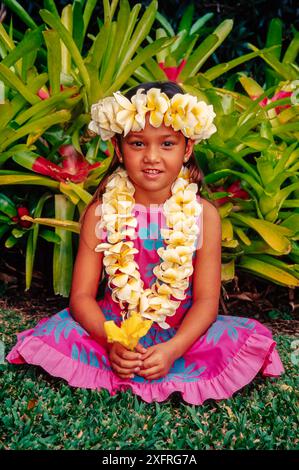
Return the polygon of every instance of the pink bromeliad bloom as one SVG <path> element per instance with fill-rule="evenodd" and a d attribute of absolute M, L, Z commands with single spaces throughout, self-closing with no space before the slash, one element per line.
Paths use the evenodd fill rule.
<path fill-rule="evenodd" d="M 32 224 L 32 222 L 24 220 L 23 220 L 20 218 L 24 215 L 26 215 L 30 216 L 30 213 L 27 207 L 23 206 L 19 206 L 18 208 L 17 206 L 17 213 L 18 215 L 11 218 L 12 220 L 13 221 L 23 228 L 29 228 Z"/>
<path fill-rule="evenodd" d="M 245 190 L 241 188 L 241 184 L 239 180 L 237 180 L 232 183 L 227 189 L 222 186 L 217 187 L 213 192 L 227 192 L 231 193 L 231 196 L 227 196 L 216 200 L 215 201 L 219 206 L 231 201 L 234 198 L 238 198 L 246 200 L 250 198 L 250 196 Z"/>
<path fill-rule="evenodd" d="M 62 157 L 62 167 L 52 162 L 41 156 L 35 157 L 32 162 L 31 170 L 50 177 L 58 181 L 64 182 L 68 179 L 75 183 L 79 183 L 85 180 L 91 170 L 102 165 L 98 162 L 91 164 L 71 145 L 63 145 L 57 150 Z"/>
<path fill-rule="evenodd" d="M 176 66 L 166 67 L 164 62 L 161 62 L 158 64 L 160 68 L 164 71 L 168 79 L 172 81 L 177 81 L 177 79 L 180 73 L 183 69 L 186 63 L 186 60 L 182 60 L 182 61 L 179 66 Z"/>
<path fill-rule="evenodd" d="M 292 94 L 292 92 L 282 90 L 278 92 L 270 99 L 266 97 L 262 100 L 259 103 L 261 107 L 265 107 L 268 104 L 284 98 L 290 97 Z M 284 109 L 289 108 L 292 106 L 290 105 L 283 105 L 275 107 L 275 111 L 277 115 L 278 114 Z M 250 96 L 252 100 L 256 100 L 260 97 L 256 95 L 252 95 Z"/>

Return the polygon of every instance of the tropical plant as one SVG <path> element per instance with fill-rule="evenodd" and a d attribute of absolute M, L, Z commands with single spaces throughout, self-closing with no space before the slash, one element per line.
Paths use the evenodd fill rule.
<path fill-rule="evenodd" d="M 268 119 L 267 110 L 276 107 L 278 102 L 273 102 L 265 108 L 245 97 L 234 93 L 235 101 L 231 92 L 210 88 L 205 91 L 216 110 L 216 124 L 218 131 L 203 145 L 197 149 L 197 158 L 205 174 L 205 184 L 214 185 L 214 192 L 205 194 L 210 198 L 221 201 L 220 210 L 223 226 L 223 240 L 224 278 L 229 280 L 234 276 L 235 260 L 239 269 L 250 270 L 255 274 L 280 284 L 292 287 L 299 285 L 298 258 L 297 242 L 299 235 L 299 209 L 298 198 L 299 182 L 298 178 L 299 158 L 299 149 L 294 135 L 288 136 L 294 140 L 290 143 L 277 138 L 276 128 L 271 126 Z M 294 209 L 298 212 L 294 214 L 287 209 Z M 265 94 L 270 93 L 269 89 Z"/>
<path fill-rule="evenodd" d="M 143 66 L 137 68 L 128 81 L 129 85 L 136 85 L 138 81 L 173 80 L 181 84 L 186 91 L 195 92 L 193 85 L 198 76 L 203 76 L 206 80 L 212 81 L 239 65 L 252 59 L 260 54 L 260 51 L 248 53 L 228 62 L 215 65 L 202 72 L 202 68 L 207 61 L 211 58 L 225 40 L 230 33 L 233 27 L 233 21 L 229 19 L 225 20 L 214 29 L 213 33 L 208 33 L 206 37 L 206 24 L 213 17 L 213 13 L 207 13 L 193 22 L 194 14 L 194 4 L 192 3 L 186 8 L 178 26 L 177 32 L 175 32 L 171 24 L 164 16 L 157 12 L 156 19 L 160 26 L 155 33 L 156 39 L 163 38 L 173 38 L 174 40 L 170 45 L 156 54 L 156 61 L 152 58 L 145 62 Z M 150 44 L 154 41 L 149 35 L 147 39 Z"/>
<path fill-rule="evenodd" d="M 134 70 L 153 55 L 170 44 L 174 40 L 162 38 L 142 48 L 140 47 L 151 28 L 157 11 L 157 1 L 153 1 L 138 22 L 141 5 L 137 3 L 131 11 L 128 0 L 121 0 L 116 20 L 114 17 L 119 0 L 103 1 L 104 15 L 97 35 L 86 38 L 92 41 L 90 49 L 84 48 L 87 30 L 96 2 L 92 0 L 76 2 L 63 8 L 60 18 L 54 1 L 44 1 L 47 8 L 39 12 L 45 23 L 39 26 L 34 23 L 18 2 L 14 0 L 8 0 L 4 3 L 16 12 L 30 28 L 15 45 L 13 30 L 0 25 L 0 79 L 5 85 L 5 102 L 1 105 L 0 128 L 0 167 L 13 162 L 13 169 L 0 169 L 0 183 L 2 187 L 6 185 L 37 185 L 46 188 L 42 200 L 49 197 L 49 189 L 53 200 L 54 217 L 50 220 L 47 214 L 42 215 L 43 204 L 37 195 L 36 208 L 26 215 L 34 224 L 18 233 L 13 229 L 5 243 L 7 247 L 15 243 L 14 237 L 26 235 L 26 290 L 30 287 L 33 264 L 39 231 L 35 227 L 39 224 L 55 227 L 54 240 L 53 280 L 54 292 L 68 296 L 71 282 L 73 261 L 71 231 L 78 232 L 78 225 L 74 220 L 90 200 L 111 159 L 112 147 L 108 148 L 98 137 L 90 142 L 84 132 L 90 119 L 89 111 L 92 103 L 122 87 Z M 2 236 L 9 231 L 11 222 L 6 219 L 1 221 Z M 10 214 L 16 215 L 11 201 Z M 34 231 L 34 244 L 29 233 Z M 6 218 L 7 204 L 2 211 Z M 27 172 L 19 171 L 20 167 L 26 168 Z M 42 55 L 42 61 L 37 60 Z"/>

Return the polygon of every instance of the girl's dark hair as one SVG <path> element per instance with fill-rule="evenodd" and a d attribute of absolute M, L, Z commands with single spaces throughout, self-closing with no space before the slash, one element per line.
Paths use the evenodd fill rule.
<path fill-rule="evenodd" d="M 158 88 L 163 92 L 171 99 L 175 94 L 179 93 L 184 94 L 184 90 L 175 82 L 169 81 L 158 81 L 154 82 L 148 82 L 142 83 L 128 90 L 125 96 L 129 99 L 131 99 L 141 87 L 146 92 L 153 87 Z M 79 223 L 83 223 L 84 216 L 89 206 L 95 202 L 100 202 L 100 198 L 104 192 L 110 175 L 121 165 L 117 157 L 115 152 L 105 175 L 99 184 L 92 198 L 83 211 L 80 217 Z M 197 165 L 193 151 L 188 161 L 188 162 L 184 164 L 190 170 L 190 181 L 198 184 L 199 194 L 201 190 L 204 176 L 201 170 Z M 121 136 L 116 133 L 116 138 L 119 144 L 121 143 Z M 186 144 L 188 140 L 186 137 Z"/>

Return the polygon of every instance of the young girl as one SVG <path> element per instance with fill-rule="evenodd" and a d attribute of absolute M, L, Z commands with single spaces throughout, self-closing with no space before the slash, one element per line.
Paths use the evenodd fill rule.
<path fill-rule="evenodd" d="M 143 83 L 132 89 L 124 96 L 119 92 L 93 105 L 90 129 L 106 140 L 111 138 L 115 151 L 110 167 L 81 218 L 80 242 L 74 269 L 69 306 L 52 317 L 42 319 L 35 328 L 19 333 L 17 343 L 7 356 L 9 362 L 17 364 L 26 363 L 39 365 L 52 375 L 64 378 L 71 386 L 95 389 L 107 388 L 111 394 L 129 389 L 147 402 L 166 400 L 173 392 L 180 392 L 184 400 L 191 404 L 201 404 L 208 399 L 226 399 L 250 382 L 260 372 L 265 376 L 279 376 L 284 370 L 270 331 L 256 320 L 242 317 L 217 315 L 221 284 L 221 222 L 216 207 L 199 195 L 202 176 L 196 164 L 193 149 L 194 144 L 216 132 L 212 107 L 183 92 L 177 84 L 170 82 Z M 110 342 L 104 325 L 105 321 L 113 321 L 119 326 L 135 310 L 152 323 L 150 328 L 133 350 L 118 341 Z M 102 273 L 107 282 L 103 299 L 95 300 Z"/>

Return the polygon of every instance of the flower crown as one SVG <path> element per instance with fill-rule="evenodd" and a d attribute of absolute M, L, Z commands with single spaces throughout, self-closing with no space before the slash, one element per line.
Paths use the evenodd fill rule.
<path fill-rule="evenodd" d="M 208 105 L 203 101 L 198 101 L 196 96 L 188 94 L 177 93 L 171 99 L 163 92 L 158 88 L 151 88 L 145 94 L 143 89 L 138 89 L 137 93 L 130 100 L 119 92 L 113 93 L 113 96 L 107 97 L 92 105 L 91 110 L 91 115 L 92 119 L 88 127 L 92 131 L 100 135 L 102 140 L 108 140 L 113 137 L 115 133 L 127 135 L 131 131 L 138 132 L 145 128 L 145 117 L 147 112 L 150 112 L 149 120 L 150 124 L 157 128 L 163 124 L 170 126 L 176 131 L 181 131 L 185 137 L 192 139 L 197 143 L 204 139 L 208 139 L 217 130 L 213 122 L 215 115 L 212 105 Z"/>

